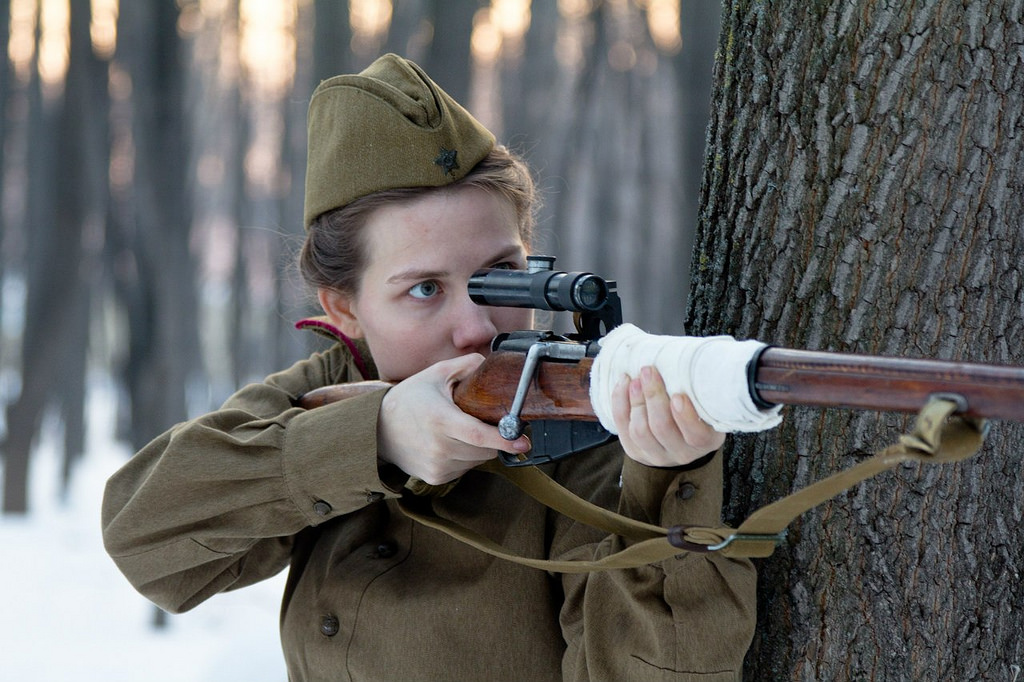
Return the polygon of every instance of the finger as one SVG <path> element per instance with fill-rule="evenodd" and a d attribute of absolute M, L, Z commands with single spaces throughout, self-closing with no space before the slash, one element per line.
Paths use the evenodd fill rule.
<path fill-rule="evenodd" d="M 434 370 L 442 373 L 446 378 L 446 382 L 449 389 L 453 388 L 456 384 L 469 377 L 479 366 L 484 360 L 484 356 L 477 353 L 472 353 L 466 355 L 460 356 L 447 360 L 439 362 L 432 366 Z"/>
<path fill-rule="evenodd" d="M 629 389 L 630 379 L 628 375 L 623 374 L 613 389 L 611 399 L 611 408 L 614 425 L 619 434 L 625 434 L 628 428 L 630 411 Z"/>
<path fill-rule="evenodd" d="M 634 438 L 645 445 L 648 455 L 663 460 L 669 459 L 672 453 L 678 453 L 688 447 L 688 443 L 678 424 L 672 409 L 670 398 L 661 375 L 652 367 L 643 367 L 640 373 L 642 393 L 646 414 L 644 424 L 634 424 L 635 433 Z"/>
<path fill-rule="evenodd" d="M 644 388 L 643 370 L 641 370 L 641 378 L 631 380 L 629 386 L 629 399 L 630 407 L 628 427 L 625 432 L 628 436 L 628 440 L 639 451 L 643 452 L 645 457 L 653 461 L 659 461 L 665 457 L 665 448 L 658 438 L 652 431 L 650 421 L 651 410 L 658 412 L 667 408 L 667 396 L 664 404 L 659 404 L 658 397 L 651 393 L 652 403 L 648 404 L 648 396 Z"/>
<path fill-rule="evenodd" d="M 683 394 L 677 394 L 672 397 L 671 406 L 674 419 L 689 446 L 695 449 L 709 452 L 718 448 L 724 443 L 725 434 L 719 432 L 701 419 L 691 399 Z"/>
<path fill-rule="evenodd" d="M 530 451 L 531 445 L 528 436 L 522 435 L 513 440 L 507 440 L 500 433 L 497 427 L 493 426 L 464 413 L 458 412 L 445 430 L 451 442 L 453 449 L 452 457 L 466 461 L 483 461 L 495 457 L 497 450 L 515 453 L 524 453 Z"/>

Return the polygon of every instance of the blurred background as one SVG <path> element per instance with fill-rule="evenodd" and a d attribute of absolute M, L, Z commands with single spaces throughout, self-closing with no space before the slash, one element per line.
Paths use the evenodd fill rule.
<path fill-rule="evenodd" d="M 0 33 L 7 41 L 0 83 L 0 458 L 3 472 L 0 589 L 18 592 L 15 608 L 0 615 L 0 638 L 22 655 L 0 657 L 0 679 L 22 679 L 41 658 L 54 667 L 60 657 L 38 654 L 34 627 L 50 628 L 56 605 L 83 604 L 75 669 L 126 655 L 125 632 L 115 655 L 102 648 L 116 624 L 134 631 L 162 618 L 123 615 L 107 606 L 136 596 L 119 577 L 103 555 L 96 530 L 103 479 L 123 460 L 171 424 L 214 408 L 238 386 L 289 365 L 318 346 L 308 333 L 293 330 L 293 322 L 316 311 L 292 264 L 301 239 L 306 107 L 312 90 L 324 77 L 360 70 L 385 51 L 408 56 L 532 164 L 544 193 L 536 250 L 558 256 L 560 269 L 592 271 L 619 283 L 626 318 L 652 332 L 681 334 L 721 5 L 709 0 L 235 0 L 6 0 L 0 3 Z M 194 640 L 220 653 L 215 633 L 248 631 L 221 610 Z M 118 675 L 127 664 L 106 669 L 97 679 L 156 679 L 155 673 Z M 268 620 L 272 648 L 276 602 L 256 607 Z M 86 679 L 54 669 L 31 679 Z M 118 596 L 82 584 L 106 582 Z M 250 650 L 231 660 L 259 662 Z M 105 609 L 110 625 L 94 620 Z"/>

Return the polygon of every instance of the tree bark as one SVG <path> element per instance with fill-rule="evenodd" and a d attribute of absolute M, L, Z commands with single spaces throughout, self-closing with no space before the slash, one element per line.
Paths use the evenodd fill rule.
<path fill-rule="evenodd" d="M 727 1 L 716 67 L 714 98 L 687 326 L 696 335 L 723 333 L 789 346 L 813 349 L 1024 364 L 1021 267 L 1024 257 L 1022 218 L 1024 90 L 1022 7 L 989 0 L 908 4 L 868 0 L 807 3 L 791 0 L 752 2 Z M 1024 509 L 1024 489 L 1015 484 L 1021 425 L 997 422 L 982 452 L 971 461 L 948 467 L 907 465 L 861 485 L 800 518 L 774 556 L 760 563 L 758 635 L 747 659 L 747 679 L 1014 679 L 1022 659 L 1021 550 L 1014 540 Z M 850 464 L 890 442 L 908 426 L 906 419 L 885 414 L 789 408 L 784 425 L 768 433 L 731 439 L 727 449 L 727 515 L 734 524 L 758 507 Z"/>

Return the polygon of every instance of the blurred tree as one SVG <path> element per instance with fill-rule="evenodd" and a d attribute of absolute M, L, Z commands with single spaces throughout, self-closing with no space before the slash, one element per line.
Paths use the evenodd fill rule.
<path fill-rule="evenodd" d="M 124 375 L 131 401 L 131 445 L 138 450 L 154 436 L 187 417 L 186 384 L 200 369 L 195 267 L 190 247 L 192 203 L 187 181 L 190 157 L 185 107 L 186 53 L 178 28 L 179 10 L 176 3 L 154 1 L 121 3 L 118 18 L 118 42 L 116 58 L 130 80 L 131 145 L 133 173 L 127 199 L 117 220 L 131 263 L 118 271 L 126 278 L 120 287 L 128 313 L 130 342 Z"/>
<path fill-rule="evenodd" d="M 5 298 L 2 294 L 5 277 L 8 254 L 6 246 L 6 222 L 5 199 L 6 159 L 5 155 L 9 115 L 8 105 L 12 89 L 13 69 L 10 59 L 6 58 L 0 64 L 0 320 L 4 319 Z M 0 0 L 0 37 L 6 52 L 10 42 L 10 0 Z M 0 353 L 0 371 L 4 370 L 4 359 Z M 0 462 L 3 462 L 3 451 L 0 449 Z M 0 337 L 5 332 L 0 326 Z"/>
<path fill-rule="evenodd" d="M 790 347 L 1024 364 L 1023 208 L 1024 106 L 1024 8 L 991 0 L 907 4 L 872 0 L 816 3 L 730 0 L 720 41 L 688 326 L 697 335 L 728 333 Z M 1024 653 L 1021 569 L 1024 551 L 1014 540 L 1024 509 L 1024 487 L 1018 484 L 1023 425 L 999 423 L 976 459 L 952 467 L 904 466 L 847 492 L 794 522 L 788 541 L 760 565 L 758 634 L 747 660 L 747 679 L 1015 679 Z M 728 515 L 735 523 L 760 506 L 851 464 L 892 441 L 910 425 L 904 417 L 790 408 L 783 426 L 765 434 L 732 438 L 727 449 Z"/>
<path fill-rule="evenodd" d="M 694 219 L 699 185 L 695 169 L 699 167 L 703 148 L 692 146 L 693 131 L 706 128 L 707 95 L 694 97 L 695 83 L 710 81 L 713 49 L 709 37 L 718 34 L 718 11 L 687 6 L 678 18 L 690 39 L 675 47 L 655 44 L 646 12 L 633 3 L 598 3 L 587 13 L 565 13 L 553 38 L 551 9 L 534 5 L 540 23 L 533 22 L 518 60 L 506 75 L 512 94 L 503 97 L 511 140 L 529 140 L 527 126 L 539 132 L 537 144 L 526 141 L 529 158 L 540 174 L 547 202 L 541 214 L 540 248 L 560 257 L 562 267 L 591 270 L 618 281 L 626 318 L 652 332 L 681 333 L 687 285 L 685 263 L 689 258 Z"/>
<path fill-rule="evenodd" d="M 351 71 L 351 49 L 352 33 L 349 21 L 349 5 L 348 1 L 328 0 L 314 0 L 312 23 L 313 31 L 312 70 L 312 80 L 307 82 L 297 82 L 302 90 L 303 97 L 307 102 L 312 90 L 309 86 L 315 87 L 319 82 L 335 75 Z M 303 121 L 306 116 L 303 110 Z"/>
<path fill-rule="evenodd" d="M 430 14 L 428 20 L 432 28 L 431 39 L 420 64 L 453 98 L 460 102 L 468 102 L 472 67 L 471 37 L 474 17 L 483 4 L 480 0 L 432 0 L 427 4 Z"/>
<path fill-rule="evenodd" d="M 252 88 L 247 87 L 247 69 L 241 55 L 242 31 L 239 14 L 240 0 L 228 0 L 224 9 L 222 22 L 214 27 L 214 38 L 233 37 L 234 51 L 219 50 L 220 58 L 229 61 L 228 70 L 236 75 L 228 83 L 213 76 L 211 86 L 220 88 L 226 101 L 223 119 L 213 124 L 220 128 L 223 137 L 226 172 L 221 190 L 230 200 L 229 212 L 234 231 L 233 252 L 223 257 L 233 260 L 230 301 L 226 314 L 229 319 L 228 346 L 224 355 L 231 367 L 231 391 L 245 384 L 253 369 L 253 360 L 261 354 L 255 347 L 264 341 L 261 335 L 255 334 L 249 323 L 253 310 L 250 274 L 251 254 L 250 242 L 260 197 L 253 196 L 247 181 L 247 157 L 254 142 L 252 138 L 253 120 L 258 104 L 251 95 Z"/>
<path fill-rule="evenodd" d="M 39 68 L 32 68 L 27 90 L 28 110 L 26 125 L 29 152 L 26 159 L 25 209 L 22 228 L 26 243 L 24 274 L 26 281 L 26 310 L 44 309 L 54 292 L 46 259 L 58 249 L 59 242 L 56 230 L 32 229 L 33 226 L 54 225 L 54 212 L 52 203 L 45 195 L 50 187 L 50 174 L 54 169 L 55 112 L 44 100 Z M 4 459 L 3 513 L 26 513 L 28 509 L 28 482 L 31 448 L 47 406 L 47 391 L 56 379 L 51 361 L 58 336 L 43 336 L 44 326 L 40 317 L 26 314 L 21 342 L 22 354 L 20 370 L 21 389 L 15 401 L 7 405 L 5 418 L 7 429 L 1 449 Z M 33 67 L 39 62 L 39 32 L 38 24 L 33 38 L 36 48 L 33 52 Z M 43 348 L 37 347 L 41 340 L 48 344 Z"/>
<path fill-rule="evenodd" d="M 27 484 L 30 452 L 47 407 L 58 408 L 64 428 L 63 482 L 66 487 L 72 464 L 84 449 L 84 419 L 86 352 L 88 348 L 90 293 L 98 264 L 94 250 L 106 205 L 106 66 L 91 50 L 89 0 L 73 0 L 70 4 L 70 58 L 61 91 L 51 102 L 42 95 L 38 73 L 34 76 L 30 128 L 29 181 L 25 231 L 28 238 L 27 297 L 21 356 L 21 393 L 7 408 L 7 433 L 3 448 L 5 463 L 3 511 L 23 514 L 28 508 Z"/>
<path fill-rule="evenodd" d="M 680 21 L 682 46 L 673 59 L 673 66 L 678 85 L 677 100 L 666 115 L 678 129 L 680 191 L 673 200 L 663 194 L 661 201 L 667 214 L 663 219 L 666 224 L 675 226 L 676 236 L 665 240 L 656 238 L 650 245 L 649 254 L 675 254 L 653 258 L 650 276 L 653 282 L 681 282 L 680 296 L 669 298 L 668 309 L 659 313 L 665 327 L 673 330 L 678 329 L 677 321 L 673 316 L 686 308 L 690 279 L 690 263 L 700 204 L 700 190 L 711 98 L 714 57 L 721 28 L 722 3 L 704 1 L 685 4 Z"/>
<path fill-rule="evenodd" d="M 8 130 L 8 103 L 12 88 L 11 84 L 14 76 L 10 59 L 5 56 L 0 66 L 0 282 L 3 282 L 4 266 L 4 255 L 3 251 L 5 219 L 3 210 L 4 200 L 5 143 Z M 0 36 L 6 53 L 10 40 L 10 0 L 0 0 Z M 0 295 L 0 314 L 3 309 L 3 297 Z"/>
<path fill-rule="evenodd" d="M 430 46 L 434 33 L 434 29 L 427 12 L 427 0 L 404 0 L 393 5 L 391 19 L 383 51 L 399 54 L 418 63 L 423 63 L 426 49 Z"/>
<path fill-rule="evenodd" d="M 296 68 L 289 95 L 281 99 L 283 126 L 280 153 L 283 174 L 287 179 L 286 187 L 278 204 L 278 221 L 285 236 L 278 244 L 275 287 L 278 310 L 274 320 L 276 343 L 271 357 L 275 368 L 286 366 L 309 351 L 313 345 L 308 333 L 296 333 L 289 324 L 318 311 L 314 299 L 308 295 L 295 266 L 295 258 L 305 230 L 302 223 L 306 158 L 306 116 L 311 93 L 320 80 L 314 67 L 325 73 L 331 69 L 331 61 L 323 57 L 313 59 L 318 41 L 326 39 L 348 43 L 350 38 L 347 20 L 338 26 L 333 36 L 318 37 L 315 8 L 300 3 L 296 21 L 295 60 Z"/>
<path fill-rule="evenodd" d="M 305 119 L 310 92 L 322 78 L 362 68 L 383 51 L 395 50 L 421 63 L 444 88 L 469 105 L 532 162 L 548 192 L 542 219 L 542 241 L 567 267 L 588 268 L 619 279 L 627 296 L 627 316 L 654 330 L 678 328 L 685 287 L 686 229 L 676 213 L 685 207 L 686 144 L 679 112 L 684 76 L 711 57 L 685 57 L 651 42 L 650 3 L 522 3 L 528 13 L 514 17 L 515 4 L 471 0 L 390 2 L 390 11 L 352 19 L 370 5 L 324 0 L 294 3 L 294 74 L 284 91 L 253 97 L 241 58 L 240 23 L 255 21 L 243 2 L 145 1 L 119 4 L 115 58 L 96 72 L 83 51 L 84 5 L 77 7 L 67 96 L 81 99 L 66 110 L 89 120 L 60 119 L 60 106 L 43 102 L 38 63 L 31 65 L 32 84 L 2 80 L 0 95 L 18 87 L 12 128 L 4 128 L 6 165 L 20 164 L 2 186 L 15 190 L 3 208 L 20 223 L 4 226 L 5 259 L 22 255 L 27 278 L 61 261 L 38 255 L 68 241 L 57 226 L 85 230 L 59 255 L 69 259 L 59 272 L 85 271 L 99 243 L 105 251 L 99 293 L 91 305 L 82 297 L 63 323 L 69 333 L 46 341 L 63 345 L 43 355 L 51 365 L 58 353 L 74 354 L 73 365 L 26 371 L 32 377 L 60 376 L 67 395 L 62 401 L 70 453 L 79 439 L 85 353 L 112 363 L 125 389 L 121 433 L 136 448 L 192 411 L 215 405 L 238 384 L 286 365 L 312 345 L 288 324 L 314 309 L 292 267 L 292 254 L 303 236 L 300 222 L 306 150 Z M 69 194 L 72 156 L 56 158 L 49 150 L 66 146 L 58 131 L 66 125 L 90 142 L 80 152 L 90 170 L 80 201 Z M 473 43 L 474 31 L 487 20 L 495 22 L 505 46 L 493 55 Z M 32 389 L 25 392 L 23 405 L 6 407 L 19 424 L 37 424 L 42 408 L 28 407 Z M 49 301 L 37 284 L 29 296 L 27 322 L 40 326 L 39 301 Z M 91 327 L 109 347 L 87 347 L 88 314 L 102 309 L 106 316 Z M 272 158 L 267 184 L 251 183 L 252 161 Z M 26 326 L 25 346 L 31 356 L 45 347 Z M 27 475 L 27 458 L 22 472 L 11 466 L 11 485 Z M 22 213 L 32 249 L 20 242 Z M 683 23 L 699 36 L 716 29 Z M 86 281 L 73 292 L 84 297 L 95 282 Z M 210 288 L 210 267 L 217 268 L 218 290 Z M 224 258 L 209 257 L 207 245 L 223 249 Z M 649 296 L 651 287 L 674 295 Z"/>
<path fill-rule="evenodd" d="M 60 318 L 65 331 L 73 341 L 64 343 L 64 359 L 60 374 L 62 416 L 65 430 L 62 475 L 62 493 L 67 495 L 73 465 L 85 450 L 86 387 L 91 315 L 101 282 L 100 269 L 102 235 L 108 211 L 109 117 L 108 60 L 95 53 L 91 33 L 91 3 L 87 0 L 72 0 L 70 4 L 70 52 L 58 146 L 63 161 L 56 185 L 63 188 L 57 201 L 57 224 L 78 224 L 78 260 L 69 271 L 68 312 Z"/>

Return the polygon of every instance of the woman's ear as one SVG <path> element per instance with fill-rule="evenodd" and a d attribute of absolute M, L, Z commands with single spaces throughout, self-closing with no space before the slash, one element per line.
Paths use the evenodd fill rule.
<path fill-rule="evenodd" d="M 355 339 L 363 336 L 362 330 L 352 305 L 352 297 L 334 290 L 325 288 L 319 288 L 317 294 L 321 306 L 333 325 L 348 337 Z"/>

